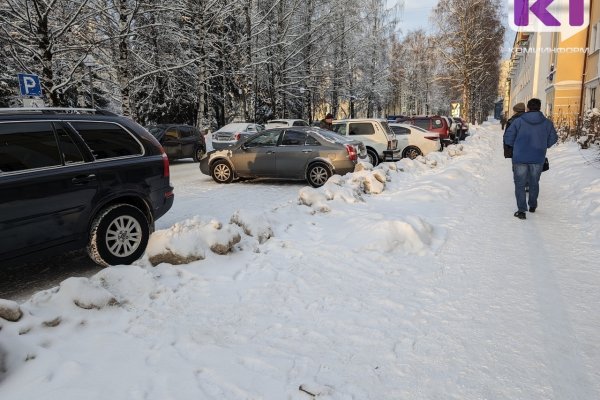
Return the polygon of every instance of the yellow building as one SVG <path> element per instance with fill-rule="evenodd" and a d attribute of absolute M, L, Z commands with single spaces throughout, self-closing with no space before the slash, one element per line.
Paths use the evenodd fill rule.
<path fill-rule="evenodd" d="M 587 39 L 588 49 L 584 79 L 584 110 L 596 108 L 600 108 L 600 20 L 600 2 L 596 1 L 591 1 L 590 23 L 589 30 Z"/>
<path fill-rule="evenodd" d="M 587 31 L 585 29 L 563 41 L 559 33 L 548 33 L 551 37 L 549 65 L 547 66 L 548 72 L 546 79 L 546 112 L 556 123 L 574 125 L 581 112 L 581 104 L 584 66 L 586 58 Z"/>
<path fill-rule="evenodd" d="M 511 60 L 503 60 L 500 64 L 500 74 L 498 88 L 498 98 L 502 99 L 503 103 L 503 113 L 509 113 L 510 107 L 510 99 L 509 80 L 509 76 L 511 65 Z"/>

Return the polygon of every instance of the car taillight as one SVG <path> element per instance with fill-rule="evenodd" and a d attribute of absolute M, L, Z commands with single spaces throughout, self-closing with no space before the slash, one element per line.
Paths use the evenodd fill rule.
<path fill-rule="evenodd" d="M 425 140 L 426 139 L 434 141 L 436 141 L 440 138 L 437 136 L 425 136 Z"/>
<path fill-rule="evenodd" d="M 161 147 L 163 166 L 163 177 L 168 178 L 170 175 L 169 160 L 167 155 L 162 147 Z"/>
<path fill-rule="evenodd" d="M 240 139 L 241 135 L 241 133 L 240 132 L 236 132 L 234 136 L 236 141 L 238 141 Z"/>
<path fill-rule="evenodd" d="M 351 145 L 345 145 L 346 148 L 349 156 L 349 159 L 352 161 L 357 161 L 358 158 L 357 155 L 356 149 Z"/>
<path fill-rule="evenodd" d="M 388 140 L 388 143 L 387 150 L 393 150 L 393 142 L 390 140 Z"/>

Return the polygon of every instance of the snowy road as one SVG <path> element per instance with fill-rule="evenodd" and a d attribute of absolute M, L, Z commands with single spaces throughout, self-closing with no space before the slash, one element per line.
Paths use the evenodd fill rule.
<path fill-rule="evenodd" d="M 195 215 L 202 217 L 157 233 L 167 240 L 197 246 L 196 232 L 219 234 L 240 232 L 241 240 L 234 252 L 225 256 L 207 253 L 205 259 L 190 264 L 107 268 L 89 280 L 69 280 L 54 290 L 39 293 L 22 305 L 26 317 L 16 323 L 2 323 L 0 347 L 8 351 L 7 374 L 0 374 L 0 399 L 167 399 L 391 399 L 457 399 L 597 400 L 600 396 L 600 268 L 600 163 L 590 161 L 597 153 L 579 151 L 574 144 L 562 145 L 550 151 L 551 169 L 543 174 L 538 211 L 522 221 L 511 216 L 515 210 L 510 162 L 502 158 L 501 131 L 488 125 L 467 141 L 463 151 L 451 149 L 427 157 L 427 164 L 406 160 L 397 164 L 401 171 L 386 171 L 389 180 L 382 194 L 357 196 L 348 180 L 319 191 L 302 191 L 311 207 L 296 204 L 302 184 L 257 182 L 220 186 L 195 173 L 195 164 L 175 164 L 178 202 L 161 223 L 163 228 Z M 274 236 L 262 242 L 227 223 L 237 207 L 251 232 L 268 225 Z M 224 228 L 210 230 L 212 217 L 223 222 Z"/>

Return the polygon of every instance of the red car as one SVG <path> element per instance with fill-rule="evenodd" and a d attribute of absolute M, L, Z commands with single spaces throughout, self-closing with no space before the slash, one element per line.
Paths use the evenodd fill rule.
<path fill-rule="evenodd" d="M 450 137 L 450 127 L 446 118 L 439 116 L 414 116 L 412 117 L 407 117 L 401 118 L 396 122 L 401 123 L 415 125 L 429 131 L 438 133 L 443 144 L 446 143 L 448 144 L 453 142 L 453 138 Z"/>

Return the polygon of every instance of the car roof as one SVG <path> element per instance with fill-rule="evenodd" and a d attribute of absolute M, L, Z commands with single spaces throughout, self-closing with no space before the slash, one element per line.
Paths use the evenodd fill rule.
<path fill-rule="evenodd" d="M 245 129 L 250 125 L 258 125 L 254 123 L 240 122 L 232 122 L 234 123 L 230 123 L 220 128 L 219 129 L 219 130 L 228 129 Z"/>
<path fill-rule="evenodd" d="M 270 120 L 266 123 L 285 123 L 289 122 L 304 121 L 300 119 L 277 119 L 275 120 Z"/>
<path fill-rule="evenodd" d="M 359 119 L 342 119 L 333 121 L 333 123 L 350 122 L 374 122 L 372 121 L 379 122 L 383 122 L 388 123 L 388 120 L 383 118 L 363 118 Z"/>
<path fill-rule="evenodd" d="M 45 120 L 79 120 L 102 121 L 120 121 L 127 120 L 127 118 L 113 114 L 114 115 L 94 114 L 85 114 L 63 113 L 44 113 L 17 112 L 13 113 L 0 113 L 0 121 L 6 121 L 19 120 L 23 121 L 30 120 L 28 121 Z"/>

